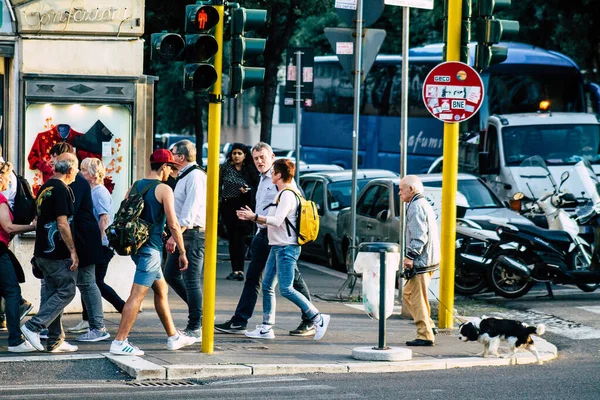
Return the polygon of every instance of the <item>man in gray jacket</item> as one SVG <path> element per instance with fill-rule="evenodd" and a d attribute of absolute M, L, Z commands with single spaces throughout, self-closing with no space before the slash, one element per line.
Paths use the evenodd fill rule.
<path fill-rule="evenodd" d="M 435 214 L 431 206 L 422 194 L 424 190 L 423 185 L 419 178 L 414 175 L 406 175 L 400 183 L 400 199 L 407 204 L 405 233 L 406 239 L 406 255 L 403 261 L 404 270 L 412 270 L 414 276 L 408 280 L 403 289 L 402 304 L 410 313 L 414 320 L 417 327 L 417 339 L 405 342 L 407 346 L 434 346 L 434 324 L 430 316 L 430 307 L 427 294 L 427 289 L 435 270 L 439 268 L 440 258 L 440 244 Z"/>

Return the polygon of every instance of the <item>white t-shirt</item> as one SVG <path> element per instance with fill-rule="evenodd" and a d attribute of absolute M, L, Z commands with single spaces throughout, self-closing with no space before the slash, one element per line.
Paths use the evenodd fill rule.
<path fill-rule="evenodd" d="M 11 210 L 14 208 L 14 201 L 16 193 L 17 187 L 17 179 L 14 173 L 11 173 L 9 179 L 9 184 L 7 189 L 1 193 L 7 198 L 9 206 Z M 4 162 L 4 158 L 0 156 L 0 162 Z"/>
<path fill-rule="evenodd" d="M 289 227 L 285 221 L 286 217 L 293 226 L 296 226 L 298 201 L 296 195 L 290 190 L 286 190 L 275 197 L 274 201 L 276 204 L 279 197 L 279 203 L 275 206 L 269 207 L 269 211 L 266 217 L 269 245 L 275 246 L 298 245 L 297 239 L 297 235 L 291 227 Z"/>

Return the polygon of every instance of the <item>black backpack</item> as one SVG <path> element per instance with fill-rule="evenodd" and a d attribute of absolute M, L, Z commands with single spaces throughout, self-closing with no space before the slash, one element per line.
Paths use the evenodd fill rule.
<path fill-rule="evenodd" d="M 16 178 L 16 191 L 12 213 L 14 218 L 13 223 L 21 225 L 28 225 L 34 220 L 36 212 L 35 199 L 29 182 L 22 176 L 17 174 L 13 171 Z"/>

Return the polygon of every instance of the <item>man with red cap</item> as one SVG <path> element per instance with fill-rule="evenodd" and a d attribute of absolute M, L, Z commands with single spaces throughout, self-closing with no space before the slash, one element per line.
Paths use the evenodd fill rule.
<path fill-rule="evenodd" d="M 144 192 L 144 206 L 141 217 L 151 225 L 149 238 L 132 257 L 136 267 L 132 289 L 124 307 L 118 331 L 115 338 L 110 347 L 110 353 L 118 355 L 144 355 L 143 351 L 128 341 L 128 335 L 135 321 L 142 302 L 149 288 L 153 288 L 155 309 L 168 335 L 167 346 L 168 350 L 176 350 L 196 342 L 196 338 L 189 336 L 175 328 L 168 301 L 168 287 L 161 268 L 162 260 L 162 235 L 166 223 L 179 250 L 178 264 L 181 271 L 185 271 L 188 267 L 188 262 L 180 225 L 175 214 L 173 190 L 167 185 L 163 183 L 167 180 L 173 167 L 177 166 L 170 151 L 163 149 L 156 149 L 150 158 L 150 171 L 146 178 L 135 182 L 127 194 Z"/>

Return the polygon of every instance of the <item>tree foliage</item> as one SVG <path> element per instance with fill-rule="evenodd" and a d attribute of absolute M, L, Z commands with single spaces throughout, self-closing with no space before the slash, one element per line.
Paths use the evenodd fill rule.
<path fill-rule="evenodd" d="M 261 140 L 270 141 L 274 105 L 278 83 L 277 73 L 288 45 L 314 48 L 318 55 L 333 53 L 323 32 L 323 28 L 339 26 L 339 22 L 334 7 L 334 0 L 239 0 L 241 7 L 268 10 L 268 24 L 264 29 L 255 33 L 256 37 L 267 37 L 267 44 L 263 59 L 255 61 L 255 65 L 264 65 L 266 70 L 265 81 L 261 94 L 257 95 L 261 110 Z M 574 59 L 593 81 L 598 79 L 595 73 L 600 65 L 600 2 L 596 0 L 532 0 L 528 1 L 513 1 L 509 9 L 497 14 L 499 18 L 520 20 L 520 32 L 515 40 L 563 53 Z M 146 40 L 145 73 L 161 77 L 156 89 L 156 116 L 158 132 L 178 132 L 192 126 L 194 113 L 192 95 L 184 93 L 182 89 L 182 65 L 174 63 L 149 62 L 149 52 L 150 34 L 165 30 L 183 34 L 185 5 L 195 3 L 190 0 L 146 0 Z M 410 9 L 410 45 L 415 46 L 442 41 L 444 2 L 437 0 L 433 10 Z M 387 33 L 381 52 L 391 54 L 401 54 L 402 7 L 386 6 L 382 16 L 371 28 L 386 29 Z M 224 70 L 228 69 L 228 59 L 224 56 Z M 372 0 L 365 0 L 365 7 Z M 230 39 L 226 32 L 225 40 Z"/>

